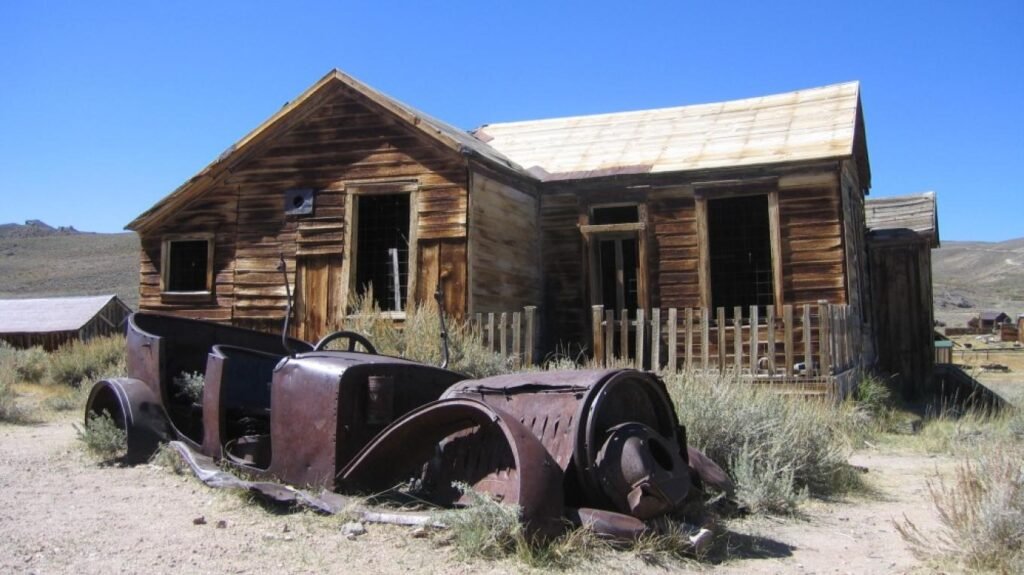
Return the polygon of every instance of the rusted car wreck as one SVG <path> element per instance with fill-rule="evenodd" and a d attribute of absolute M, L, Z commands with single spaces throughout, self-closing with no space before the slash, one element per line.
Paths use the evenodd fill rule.
<path fill-rule="evenodd" d="M 474 380 L 450 370 L 379 354 L 362 335 L 338 331 L 315 344 L 210 322 L 149 313 L 135 313 L 127 323 L 128 377 L 99 381 L 90 392 L 85 417 L 107 413 L 127 432 L 127 461 L 145 462 L 162 442 L 173 441 L 206 483 L 254 488 L 278 500 L 300 500 L 330 512 L 333 493 L 378 493 L 402 485 L 414 485 L 418 496 L 441 506 L 457 506 L 464 495 L 452 485 L 459 482 L 520 508 L 522 521 L 533 533 L 554 534 L 569 521 L 587 524 L 607 535 L 629 538 L 645 531 L 644 521 L 674 512 L 706 482 L 728 489 L 728 480 L 716 465 L 688 446 L 663 383 L 652 374 L 627 369 L 595 371 L 527 372 Z M 203 373 L 201 398 L 182 393 L 179 374 Z M 339 339 L 348 341 L 347 351 L 327 350 L 327 343 Z"/>

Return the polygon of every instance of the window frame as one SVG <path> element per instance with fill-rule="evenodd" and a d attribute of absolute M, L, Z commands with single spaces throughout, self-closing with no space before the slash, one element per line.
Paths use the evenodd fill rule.
<path fill-rule="evenodd" d="M 201 233 L 177 234 L 166 235 L 161 238 L 161 258 L 160 291 L 162 301 L 170 303 L 203 302 L 212 301 L 214 294 L 214 275 L 213 271 L 214 263 L 215 233 Z M 175 242 L 204 241 L 207 245 L 205 290 L 175 291 L 169 291 L 171 269 L 170 264 L 172 246 Z"/>
<path fill-rule="evenodd" d="M 731 181 L 723 182 L 703 182 L 694 185 L 695 213 L 697 221 L 698 243 L 698 277 L 701 307 L 713 312 L 712 304 L 709 223 L 708 218 L 708 201 L 722 198 L 744 196 L 767 196 L 767 210 L 772 276 L 772 296 L 775 315 L 781 317 L 784 301 L 783 260 L 779 203 L 779 188 L 777 178 L 757 178 L 742 182 Z"/>
<path fill-rule="evenodd" d="M 406 311 L 414 302 L 417 285 L 418 240 L 417 236 L 418 222 L 418 198 L 420 185 L 418 181 L 401 180 L 399 181 L 382 181 L 349 183 L 345 187 L 345 240 L 342 265 L 343 288 L 342 301 L 345 316 L 354 317 L 359 314 L 350 313 L 349 303 L 352 296 L 359 292 L 356 283 L 358 271 L 356 265 L 358 254 L 358 202 L 360 196 L 408 194 L 409 198 L 409 248 L 407 256 L 408 277 L 406 287 L 406 294 L 403 311 L 383 311 L 382 316 L 402 320 L 406 318 Z"/>
<path fill-rule="evenodd" d="M 602 278 L 598 275 L 601 269 L 599 253 L 600 243 L 605 240 L 617 241 L 624 239 L 632 239 L 636 240 L 638 261 L 637 278 L 637 307 L 645 310 L 649 308 L 647 248 L 648 215 L 646 202 L 638 201 L 619 202 L 598 203 L 588 206 L 586 213 L 586 223 L 582 223 L 578 226 L 584 241 L 586 254 L 584 263 L 588 279 L 589 299 L 591 306 L 596 305 L 603 297 Z M 637 222 L 607 224 L 589 224 L 594 218 L 594 211 L 603 208 L 629 207 L 634 205 L 637 209 Z M 614 309 L 618 311 L 617 306 L 610 307 L 605 303 L 605 309 Z"/>

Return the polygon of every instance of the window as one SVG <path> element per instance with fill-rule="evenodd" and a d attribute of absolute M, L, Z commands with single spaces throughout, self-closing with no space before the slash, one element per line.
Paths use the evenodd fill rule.
<path fill-rule="evenodd" d="M 732 317 L 734 306 L 740 306 L 744 316 L 748 315 L 750 306 L 756 305 L 764 312 L 765 306 L 774 304 L 773 270 L 768 195 L 753 195 L 707 200 L 707 224 L 709 245 L 711 304 L 712 308 L 725 307 L 727 316 Z"/>
<path fill-rule="evenodd" d="M 356 199 L 355 245 L 353 246 L 355 267 L 355 287 L 357 295 L 364 296 L 372 290 L 373 298 L 382 311 L 403 312 L 408 295 L 411 204 L 409 193 L 368 193 L 359 195 Z"/>
<path fill-rule="evenodd" d="M 162 292 L 169 294 L 188 294 L 209 295 L 212 291 L 213 269 L 213 234 L 171 238 L 165 238 L 162 247 Z"/>
<path fill-rule="evenodd" d="M 582 227 L 581 231 L 587 236 L 592 247 L 591 266 L 591 276 L 592 304 L 615 310 L 634 310 L 643 306 L 645 298 L 640 285 L 643 276 L 641 252 L 641 241 L 643 226 L 638 204 L 623 205 L 601 206 L 591 208 L 590 224 Z"/>

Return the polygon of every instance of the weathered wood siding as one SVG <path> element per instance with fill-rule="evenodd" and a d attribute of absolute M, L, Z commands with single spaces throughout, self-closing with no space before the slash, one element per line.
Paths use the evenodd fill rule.
<path fill-rule="evenodd" d="M 837 184 L 800 184 L 798 179 L 790 185 L 780 181 L 779 200 L 780 228 L 782 248 L 783 292 L 784 304 L 795 304 L 814 303 L 821 300 L 837 304 L 847 303 L 841 204 Z"/>
<path fill-rule="evenodd" d="M 539 201 L 532 195 L 506 182 L 478 170 L 471 175 L 469 231 L 469 250 L 470 312 L 504 312 L 517 310 L 530 305 L 538 305 L 542 300 L 541 279 L 541 241 L 539 221 Z"/>
<path fill-rule="evenodd" d="M 926 240 L 916 241 L 869 241 L 869 254 L 873 315 L 878 354 L 878 368 L 895 376 L 899 382 L 903 396 L 909 400 L 931 392 L 931 382 L 934 365 L 934 328 L 932 300 L 931 251 Z"/>
<path fill-rule="evenodd" d="M 445 290 L 453 313 L 464 313 L 466 304 L 467 168 L 464 158 L 398 121 L 358 94 L 346 88 L 336 87 L 332 95 L 309 110 L 295 112 L 300 118 L 283 133 L 269 139 L 240 164 L 219 185 L 156 229 L 144 231 L 140 308 L 267 328 L 278 325 L 284 314 L 287 295 L 277 268 L 280 254 L 286 258 L 291 285 L 295 283 L 296 256 L 344 254 L 346 231 L 346 188 L 354 184 L 401 182 L 417 184 L 414 223 L 418 246 L 411 246 L 410 258 L 418 276 L 409 280 L 418 295 L 425 293 L 426 285 L 446 268 Z M 161 237 L 168 233 L 180 234 L 195 232 L 215 232 L 214 271 L 216 278 L 215 298 L 210 303 L 166 303 L 159 292 Z M 285 216 L 283 191 L 302 187 L 318 189 L 313 216 Z M 429 253 L 443 243 L 445 247 L 434 265 Z"/>
<path fill-rule="evenodd" d="M 541 235 L 544 248 L 543 269 L 544 282 L 542 312 L 544 323 L 542 348 L 549 349 L 561 342 L 581 342 L 586 334 L 587 320 L 585 315 L 587 278 L 583 266 L 584 254 L 581 234 L 578 227 L 581 209 L 577 194 L 546 194 L 541 197 Z"/>
<path fill-rule="evenodd" d="M 653 198 L 649 204 L 648 213 L 652 229 L 649 238 L 653 237 L 654 243 L 651 271 L 654 280 L 651 284 L 652 292 L 652 303 L 655 307 L 672 308 L 698 307 L 700 303 L 699 262 L 699 251 L 694 197 Z"/>

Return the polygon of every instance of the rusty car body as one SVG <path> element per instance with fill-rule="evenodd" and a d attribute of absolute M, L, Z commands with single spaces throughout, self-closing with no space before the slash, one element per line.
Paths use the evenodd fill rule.
<path fill-rule="evenodd" d="M 475 380 L 447 369 L 378 354 L 360 335 L 340 331 L 315 344 L 211 322 L 143 312 L 132 315 L 127 327 L 128 377 L 99 380 L 90 392 L 85 417 L 108 413 L 127 434 L 127 461 L 146 461 L 162 442 L 175 440 L 183 451 L 255 480 L 344 493 L 378 493 L 402 484 L 417 486 L 418 496 L 442 506 L 458 505 L 464 498 L 456 482 L 520 507 L 523 523 L 538 533 L 556 533 L 569 520 L 586 523 L 607 534 L 635 536 L 645 529 L 643 521 L 676 511 L 703 479 L 724 487 L 728 480 L 712 461 L 693 456 L 664 385 L 655 375 L 628 369 L 591 371 L 530 371 Z M 202 373 L 202 397 L 191 397 L 181 389 L 179 374 Z M 341 338 L 350 341 L 347 351 L 328 350 L 325 342 Z"/>

